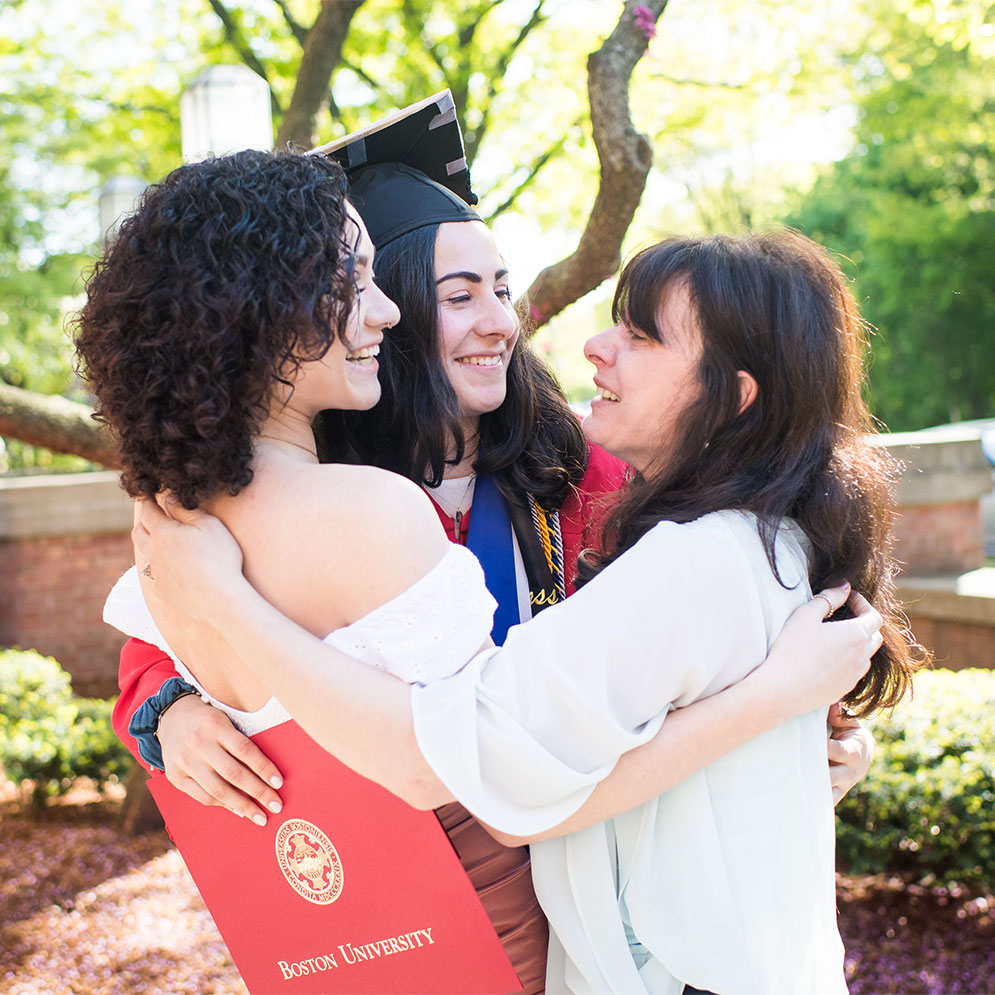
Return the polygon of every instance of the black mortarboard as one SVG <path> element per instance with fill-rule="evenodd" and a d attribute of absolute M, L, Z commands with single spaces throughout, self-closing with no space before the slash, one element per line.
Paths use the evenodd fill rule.
<path fill-rule="evenodd" d="M 471 190 L 462 137 L 451 92 L 445 90 L 364 129 L 312 150 L 335 158 L 346 169 L 350 182 L 350 198 L 366 224 L 372 241 L 378 249 L 403 234 L 431 224 L 480 219 L 471 207 L 478 200 Z"/>

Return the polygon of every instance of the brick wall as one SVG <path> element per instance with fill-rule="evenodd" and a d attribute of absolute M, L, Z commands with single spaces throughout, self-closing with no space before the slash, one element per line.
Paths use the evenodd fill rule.
<path fill-rule="evenodd" d="M 957 670 L 972 668 L 995 669 L 995 628 L 992 624 L 970 623 L 914 616 L 912 620 L 914 633 L 919 642 L 932 649 L 935 655 L 934 666 L 938 668 Z"/>
<path fill-rule="evenodd" d="M 54 656 L 71 673 L 78 694 L 107 695 L 115 694 L 117 658 L 123 638 L 100 619 L 103 600 L 116 578 L 131 565 L 131 504 L 111 472 L 44 477 L 0 478 L 0 646 L 17 645 Z M 924 432 L 879 437 L 877 444 L 886 445 L 907 466 L 898 487 L 897 555 L 904 565 L 898 589 L 918 639 L 936 652 L 938 664 L 956 669 L 968 666 L 995 667 L 995 568 L 982 569 L 983 549 L 980 497 L 992 491 L 992 473 L 981 452 L 979 432 L 954 425 Z"/>
<path fill-rule="evenodd" d="M 981 425 L 968 423 L 880 437 L 892 453 L 906 465 L 897 490 L 900 512 L 896 525 L 897 555 L 903 565 L 897 588 L 916 638 L 935 653 L 936 666 L 957 670 L 969 667 L 995 668 L 995 568 L 984 568 L 984 534 L 980 500 L 993 490 L 992 470 L 981 449 Z"/>
<path fill-rule="evenodd" d="M 116 692 L 115 671 L 123 636 L 102 622 L 101 610 L 109 588 L 132 563 L 130 536 L 117 533 L 102 533 L 73 536 L 52 536 L 0 542 L 0 563 L 4 564 L 0 584 L 0 645 L 30 648 L 57 659 L 72 675 L 75 692 L 89 696 L 110 696 Z"/>
<path fill-rule="evenodd" d="M 116 693 L 117 657 L 125 639 L 101 620 L 102 604 L 112 584 L 132 563 L 130 538 L 131 504 L 118 487 L 115 474 L 97 473 L 48 477 L 10 478 L 0 481 L 0 646 L 18 646 L 55 657 L 72 676 L 74 691 L 85 696 L 110 696 Z"/>
<path fill-rule="evenodd" d="M 896 542 L 904 573 L 910 575 L 954 574 L 981 567 L 984 561 L 981 509 L 979 499 L 904 505 L 895 524 Z"/>

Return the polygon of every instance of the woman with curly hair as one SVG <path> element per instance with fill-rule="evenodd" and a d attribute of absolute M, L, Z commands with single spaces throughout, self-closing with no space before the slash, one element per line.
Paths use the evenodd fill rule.
<path fill-rule="evenodd" d="M 862 713 L 898 702 L 921 658 L 897 611 L 891 579 L 889 465 L 862 437 L 871 424 L 860 397 L 861 324 L 841 274 L 825 253 L 800 235 L 780 233 L 752 238 L 673 239 L 638 254 L 623 271 L 614 303 L 616 326 L 588 341 L 598 394 L 584 431 L 637 471 L 628 494 L 609 522 L 600 551 L 583 566 L 581 591 L 511 632 L 503 648 L 482 653 L 454 676 L 412 688 L 358 664 L 287 619 L 242 573 L 242 554 L 220 521 L 166 501 L 170 516 L 146 501 L 135 532 L 139 560 L 153 565 L 162 597 L 239 648 L 244 662 L 316 740 L 353 768 L 422 808 L 459 799 L 509 843 L 531 841 L 534 885 L 550 924 L 548 990 L 582 992 L 843 993 L 846 989 L 834 909 L 832 789 L 825 768 L 826 705 L 798 714 L 784 699 L 792 668 L 762 662 L 774 637 L 813 587 L 851 577 L 885 617 L 870 670 L 846 696 Z M 767 698 L 735 728 L 719 723 L 705 745 L 691 731 L 760 684 Z M 687 738 L 661 763 L 664 738 L 679 725 Z"/>
<path fill-rule="evenodd" d="M 242 495 L 262 469 L 296 443 L 313 452 L 312 414 L 333 401 L 343 407 L 370 408 L 380 397 L 376 358 L 384 329 L 398 321 L 397 308 L 372 281 L 372 247 L 359 216 L 347 206 L 345 177 L 333 163 L 299 156 L 248 152 L 179 168 L 144 194 L 139 211 L 126 219 L 87 283 L 88 300 L 76 319 L 76 349 L 99 399 L 98 417 L 112 427 L 121 447 L 123 487 L 135 498 L 169 490 L 188 509 Z"/>

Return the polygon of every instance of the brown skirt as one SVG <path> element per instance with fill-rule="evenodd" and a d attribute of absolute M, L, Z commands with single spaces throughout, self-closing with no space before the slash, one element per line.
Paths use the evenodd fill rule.
<path fill-rule="evenodd" d="M 449 837 L 486 911 L 523 986 L 525 995 L 540 995 L 544 992 L 548 934 L 548 924 L 533 890 L 528 848 L 524 846 L 511 848 L 502 846 L 489 835 L 477 819 L 460 804 L 455 802 L 436 809 L 436 814 Z"/>

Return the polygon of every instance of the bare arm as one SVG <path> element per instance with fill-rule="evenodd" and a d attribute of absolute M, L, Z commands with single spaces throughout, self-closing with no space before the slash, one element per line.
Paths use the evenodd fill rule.
<path fill-rule="evenodd" d="M 348 765 L 418 807 L 434 807 L 452 799 L 418 749 L 412 724 L 409 687 L 340 653 L 292 623 L 260 597 L 242 576 L 240 550 L 220 523 L 206 515 L 185 514 L 193 529 L 166 518 L 155 506 L 145 506 L 134 532 L 139 563 L 154 562 L 159 591 L 168 592 L 174 606 L 200 617 L 209 617 L 255 674 L 277 691 L 282 702 L 314 739 Z M 694 722 L 694 709 L 712 717 L 704 730 L 691 734 L 663 739 L 652 764 L 662 785 L 649 793 L 650 797 L 790 715 L 826 704 L 844 694 L 865 671 L 869 654 L 862 655 L 869 629 L 875 632 L 881 621 L 871 609 L 862 619 L 831 624 L 849 648 L 844 665 L 799 667 L 796 653 L 780 668 L 770 662 L 733 688 L 684 710 L 680 723 Z M 620 801 L 618 785 L 597 789 L 586 817 L 589 824 L 638 804 L 627 795 Z M 198 591 L 189 584 L 190 543 L 202 546 L 197 561 Z M 622 771 L 633 765 L 633 778 L 645 778 L 646 756 L 629 756 Z M 818 620 L 825 605 L 820 600 L 810 610 Z M 211 597 L 211 590 L 224 591 L 223 597 Z M 679 712 L 668 719 L 665 727 L 679 717 Z M 846 592 L 836 592 L 837 604 Z"/>
<path fill-rule="evenodd" d="M 241 551 L 223 524 L 211 516 L 170 506 L 171 519 L 152 502 L 139 502 L 133 534 L 137 563 L 155 562 L 154 583 L 142 585 L 154 614 L 160 592 L 170 592 L 169 605 L 193 618 L 210 622 L 225 638 L 250 672 L 278 691 L 281 702 L 317 743 L 357 772 L 378 782 L 417 808 L 434 808 L 453 799 L 431 770 L 416 746 L 409 704 L 409 686 L 332 648 L 282 614 L 260 595 L 243 575 Z M 191 548 L 210 549 L 203 559 L 189 555 Z M 188 568 L 196 558 L 197 570 Z"/>

